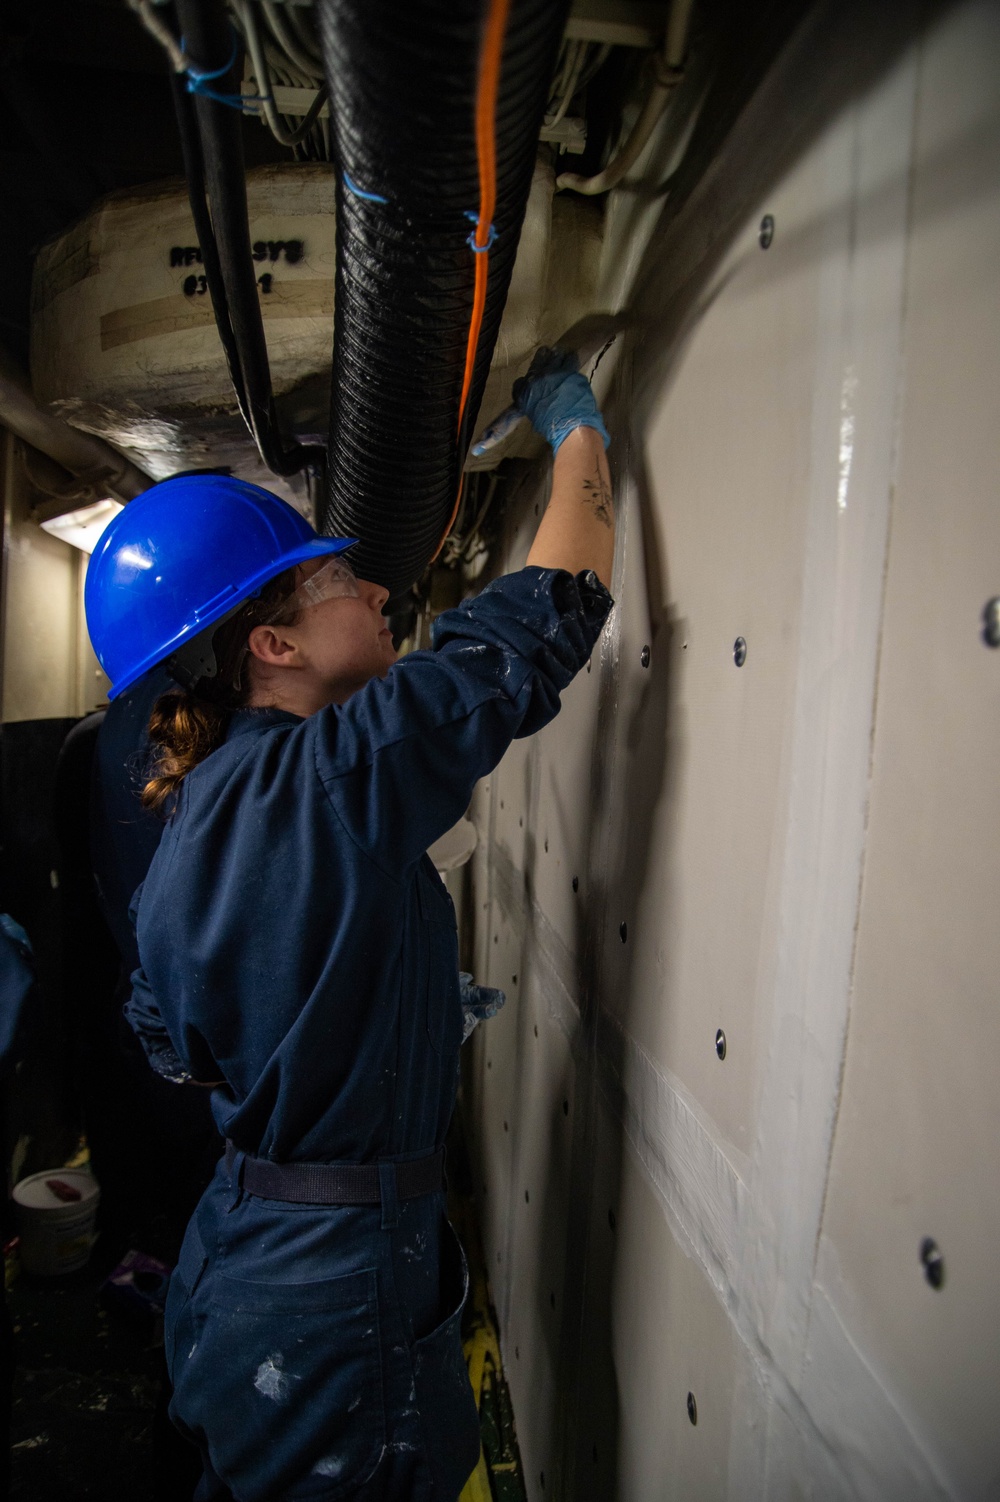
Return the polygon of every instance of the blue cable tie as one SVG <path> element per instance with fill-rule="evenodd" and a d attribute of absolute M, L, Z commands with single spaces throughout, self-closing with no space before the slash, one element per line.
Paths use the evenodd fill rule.
<path fill-rule="evenodd" d="M 484 253 L 492 247 L 497 237 L 497 232 L 495 224 L 491 223 L 486 244 L 482 246 L 475 244 L 475 238 L 476 230 L 474 229 L 467 238 L 467 243 L 475 254 Z M 478 228 L 479 220 L 479 215 L 471 211 L 466 211 L 464 216 Z"/>
<path fill-rule="evenodd" d="M 343 173 L 343 181 L 348 190 L 355 196 L 360 199 L 385 205 L 389 202 L 388 198 L 373 192 L 363 190 L 354 182 L 345 169 Z"/>
<path fill-rule="evenodd" d="M 222 77 L 229 72 L 236 60 L 238 48 L 238 43 L 234 30 L 232 51 L 226 64 L 215 70 L 200 70 L 189 64 L 186 70 L 186 89 L 189 93 L 209 98 L 228 107 L 242 111 L 245 107 L 260 108 L 261 96 L 245 96 L 241 94 L 225 94 L 212 89 L 207 85 L 213 80 Z M 185 40 L 181 37 L 181 49 L 186 53 Z"/>
<path fill-rule="evenodd" d="M 485 253 L 492 247 L 497 237 L 497 231 L 495 225 L 491 224 L 488 238 L 485 245 L 480 246 L 475 243 L 475 231 L 472 231 L 467 238 L 467 243 L 475 254 Z"/>

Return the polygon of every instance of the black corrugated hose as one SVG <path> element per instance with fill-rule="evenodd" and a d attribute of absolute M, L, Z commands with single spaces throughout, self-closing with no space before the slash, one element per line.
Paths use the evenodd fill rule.
<path fill-rule="evenodd" d="M 467 242 L 480 206 L 474 113 L 481 46 L 489 0 L 318 0 L 337 165 L 337 262 L 328 502 L 322 530 L 361 539 L 351 558 L 360 574 L 380 582 L 397 598 L 418 578 L 437 549 L 452 513 L 504 307 L 530 187 L 545 106 L 569 0 L 510 0 L 496 112 L 496 204 L 485 309 L 461 434 L 458 419 L 473 301 L 475 256 Z"/>
<path fill-rule="evenodd" d="M 200 93 L 193 99 L 198 139 L 192 134 L 189 96 L 177 94 L 179 120 L 192 205 L 217 322 L 240 406 L 264 462 L 275 474 L 287 476 L 309 467 L 322 467 L 325 451 L 282 438 L 276 412 L 250 242 L 240 114 L 230 107 Z M 221 0 L 174 0 L 186 52 L 200 71 L 213 74 L 216 92 L 239 91 L 240 80 L 234 31 Z M 205 203 L 206 189 L 211 211 L 210 220 Z"/>

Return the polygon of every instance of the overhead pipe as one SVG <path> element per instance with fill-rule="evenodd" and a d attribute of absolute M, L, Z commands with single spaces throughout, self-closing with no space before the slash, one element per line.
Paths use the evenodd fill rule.
<path fill-rule="evenodd" d="M 67 472 L 104 497 L 126 503 L 151 486 L 154 481 L 129 460 L 101 438 L 78 429 L 63 420 L 44 411 L 34 399 L 27 376 L 7 353 L 0 348 L 0 424 L 37 450 L 60 465 Z"/>
<path fill-rule="evenodd" d="M 332 401 L 325 531 L 360 538 L 353 555 L 359 571 L 400 596 L 417 579 L 440 546 L 454 513 L 463 469 L 505 304 L 536 158 L 537 143 L 568 10 L 568 0 L 316 0 L 327 74 L 337 179 L 337 253 Z"/>

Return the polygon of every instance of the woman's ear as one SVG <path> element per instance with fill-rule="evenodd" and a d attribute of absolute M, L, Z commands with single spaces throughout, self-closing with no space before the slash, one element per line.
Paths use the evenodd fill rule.
<path fill-rule="evenodd" d="M 259 625 L 250 632 L 247 642 L 249 649 L 253 656 L 261 662 L 272 666 L 283 667 L 297 667 L 301 665 L 301 652 L 298 642 L 285 633 L 285 629 L 280 625 Z"/>

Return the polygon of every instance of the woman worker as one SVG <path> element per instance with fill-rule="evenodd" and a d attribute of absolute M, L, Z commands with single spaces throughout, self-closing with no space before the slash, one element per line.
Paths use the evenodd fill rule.
<path fill-rule="evenodd" d="M 558 712 L 560 692 L 587 661 L 609 613 L 614 524 L 603 425 L 585 378 L 551 357 L 520 391 L 519 406 L 556 450 L 550 499 L 525 566 L 436 620 L 433 648 L 395 662 L 381 587 L 353 575 L 343 556 L 351 541 L 319 537 L 289 506 L 258 488 L 212 476 L 166 480 L 132 502 L 104 533 L 87 578 L 88 625 L 116 695 L 162 660 L 186 686 L 158 700 L 149 727 L 159 758 L 143 797 L 166 816 L 165 834 L 133 904 L 141 964 L 126 1011 L 155 1069 L 169 1078 L 208 1085 L 227 1152 L 190 1223 L 168 1298 L 165 1336 L 175 1421 L 201 1448 L 204 1472 L 196 1498 L 454 1502 L 479 1456 L 478 1420 L 459 1341 L 467 1278 L 461 1249 L 445 1217 L 442 1146 L 454 1104 L 463 1029 L 453 905 L 425 852 L 466 810 L 475 782 L 496 766 L 512 738 L 536 732 Z"/>

